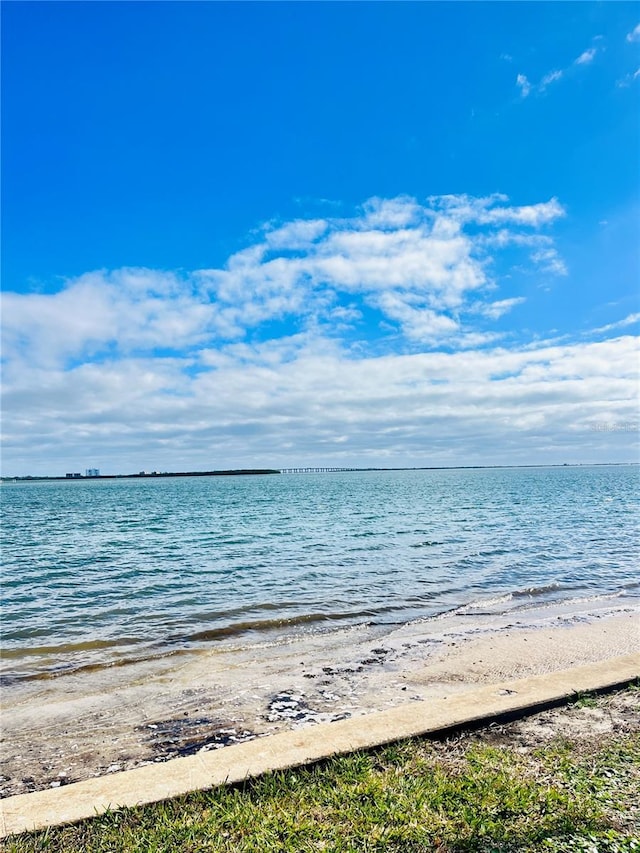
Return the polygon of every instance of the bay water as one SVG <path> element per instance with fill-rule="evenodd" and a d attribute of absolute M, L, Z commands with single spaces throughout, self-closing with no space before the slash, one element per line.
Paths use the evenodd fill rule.
<path fill-rule="evenodd" d="M 231 641 L 239 647 L 273 642 L 274 637 L 323 632 L 350 625 L 394 626 L 453 613 L 474 618 L 487 613 L 524 613 L 541 605 L 604 601 L 615 608 L 636 607 L 640 600 L 639 466 L 623 466 L 375 471 L 243 476 L 16 482 L 2 483 L 3 532 L 2 679 L 4 685 L 201 649 Z"/>

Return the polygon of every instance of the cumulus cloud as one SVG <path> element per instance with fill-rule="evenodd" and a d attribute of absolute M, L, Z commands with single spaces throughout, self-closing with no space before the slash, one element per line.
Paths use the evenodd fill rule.
<path fill-rule="evenodd" d="M 636 385 L 630 359 L 636 339 L 626 337 L 602 344 L 517 346 L 503 326 L 491 327 L 525 300 L 517 292 L 499 293 L 503 277 L 524 266 L 533 275 L 567 273 L 549 230 L 566 213 L 557 198 L 518 206 L 499 194 L 481 198 L 464 195 L 437 196 L 422 202 L 412 198 L 371 199 L 352 215 L 267 223 L 251 243 L 219 267 L 182 273 L 143 269 L 86 272 L 51 293 L 3 294 L 3 394 L 5 474 L 49 473 L 54 456 L 64 471 L 92 466 L 111 471 L 295 464 L 309 460 L 354 464 L 438 464 L 487 462 L 487 435 L 499 454 L 529 462 L 543 436 L 566 455 L 566 436 L 583 435 L 589 416 L 627 418 Z"/>
<path fill-rule="evenodd" d="M 542 271 L 558 276 L 566 276 L 568 272 L 566 265 L 560 257 L 555 249 L 551 248 L 544 248 L 536 251 L 532 253 L 531 258 L 538 266 Z"/>
<path fill-rule="evenodd" d="M 635 26 L 633 30 L 626 35 L 626 41 L 631 43 L 640 41 L 640 23 Z"/>
<path fill-rule="evenodd" d="M 474 330 L 463 325 L 467 306 L 495 288 L 493 272 L 501 247 L 537 247 L 534 261 L 545 260 L 545 269 L 563 272 L 550 236 L 541 232 L 565 214 L 558 199 L 527 205 L 511 205 L 504 195 L 481 198 L 458 195 L 435 197 L 422 204 L 412 198 L 370 199 L 355 216 L 265 224 L 252 244 L 231 256 L 223 267 L 184 273 L 139 269 L 91 272 L 69 281 L 57 293 L 3 295 L 4 343 L 7 358 L 24 357 L 42 364 L 98 359 L 114 354 L 139 355 L 158 349 L 180 352 L 210 343 L 240 339 L 272 321 L 297 322 L 299 329 L 359 322 L 365 312 L 378 311 L 380 323 L 387 323 L 408 339 L 432 344 Z"/>
<path fill-rule="evenodd" d="M 460 327 L 459 323 L 451 317 L 433 310 L 423 304 L 411 294 L 387 290 L 379 295 L 374 304 L 381 308 L 387 318 L 398 321 L 408 338 L 424 341 L 431 341 L 449 337 L 458 331 Z"/>
<path fill-rule="evenodd" d="M 21 351 L 31 359 L 46 362 L 66 357 L 89 358 L 113 344 L 123 353 L 139 350 L 147 351 L 162 347 L 176 349 L 194 345 L 205 340 L 211 327 L 225 328 L 225 318 L 193 289 L 193 284 L 172 273 L 141 269 L 122 269 L 89 273 L 68 282 L 62 290 L 53 294 L 26 294 L 6 293 L 2 295 L 4 348 L 9 357 Z"/>

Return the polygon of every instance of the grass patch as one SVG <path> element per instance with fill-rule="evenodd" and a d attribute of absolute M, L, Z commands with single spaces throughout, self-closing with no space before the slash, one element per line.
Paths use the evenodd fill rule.
<path fill-rule="evenodd" d="M 585 742 L 556 738 L 535 749 L 521 750 L 513 743 L 491 745 L 474 735 L 443 742 L 414 740 L 330 760 L 314 766 L 270 774 L 237 786 L 198 792 L 163 803 L 110 813 L 75 825 L 14 837 L 6 842 L 9 853 L 47 851 L 94 853 L 182 851 L 189 853 L 313 853 L 372 853 L 376 851 L 438 853 L 533 851 L 540 853 L 640 853 L 638 826 L 640 795 L 640 734 L 627 732 Z"/>

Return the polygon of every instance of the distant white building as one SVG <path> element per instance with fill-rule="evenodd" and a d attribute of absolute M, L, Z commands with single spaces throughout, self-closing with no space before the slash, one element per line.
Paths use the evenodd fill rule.
<path fill-rule="evenodd" d="M 90 469 L 86 469 L 85 474 L 86 477 L 99 477 L 100 475 L 100 470 L 96 468 L 88 468 Z"/>

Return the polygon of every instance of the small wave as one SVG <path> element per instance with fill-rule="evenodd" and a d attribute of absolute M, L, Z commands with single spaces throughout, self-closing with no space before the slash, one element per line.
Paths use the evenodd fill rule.
<path fill-rule="evenodd" d="M 512 593 L 508 593 L 499 596 L 473 601 L 455 608 L 443 615 L 449 616 L 452 615 L 461 615 L 489 607 L 494 607 L 497 605 L 508 603 L 514 597 Z"/>
<path fill-rule="evenodd" d="M 575 589 L 575 587 L 554 582 L 549 584 L 540 586 L 534 586 L 520 590 L 517 590 L 512 593 L 513 598 L 529 598 L 543 596 L 549 593 L 558 591 Z"/>
<path fill-rule="evenodd" d="M 624 597 L 624 591 L 618 590 L 607 593 L 599 593 L 578 597 L 573 597 L 564 599 L 560 602 L 554 602 L 562 605 L 566 607 L 573 607 L 579 605 L 591 604 L 602 601 L 613 601 Z M 518 611 L 532 609 L 534 605 L 524 603 L 513 609 Z"/>
<path fill-rule="evenodd" d="M 139 638 L 129 637 L 123 637 L 116 640 L 90 640 L 77 642 L 63 643 L 59 645 L 39 646 L 16 648 L 4 648 L 0 654 L 0 659 L 5 660 L 18 659 L 26 656 L 61 655 L 78 652 L 88 652 L 114 648 L 124 645 L 134 645 L 143 641 Z"/>
<path fill-rule="evenodd" d="M 525 588 L 516 590 L 496 596 L 474 600 L 448 611 L 446 615 L 464 615 L 468 613 L 479 615 L 490 608 L 494 609 L 501 605 L 505 605 L 515 600 L 524 599 L 528 600 L 542 598 L 552 593 L 565 590 L 567 591 L 575 589 L 575 587 L 554 582 L 550 584 Z"/>
<path fill-rule="evenodd" d="M 9 686 L 13 684 L 35 681 L 42 681 L 51 680 L 62 676 L 75 675 L 95 672 L 137 664 L 147 663 L 152 658 L 166 658 L 187 653 L 183 648 L 164 652 L 160 654 L 126 657 L 87 663 L 75 663 L 71 662 L 61 663 L 29 672 L 4 673 L 0 675 L 0 686 Z"/>
<path fill-rule="evenodd" d="M 190 634 L 183 638 L 187 641 L 198 642 L 206 642 L 224 639 L 237 636 L 251 632 L 258 632 L 262 633 L 299 627 L 306 625 L 326 622 L 351 621 L 363 618 L 369 618 L 379 612 L 381 608 L 374 608 L 357 612 L 331 613 L 318 613 L 302 614 L 297 616 L 266 619 L 248 620 L 216 628 L 207 629 Z M 395 608 L 384 608 L 384 612 Z"/>

